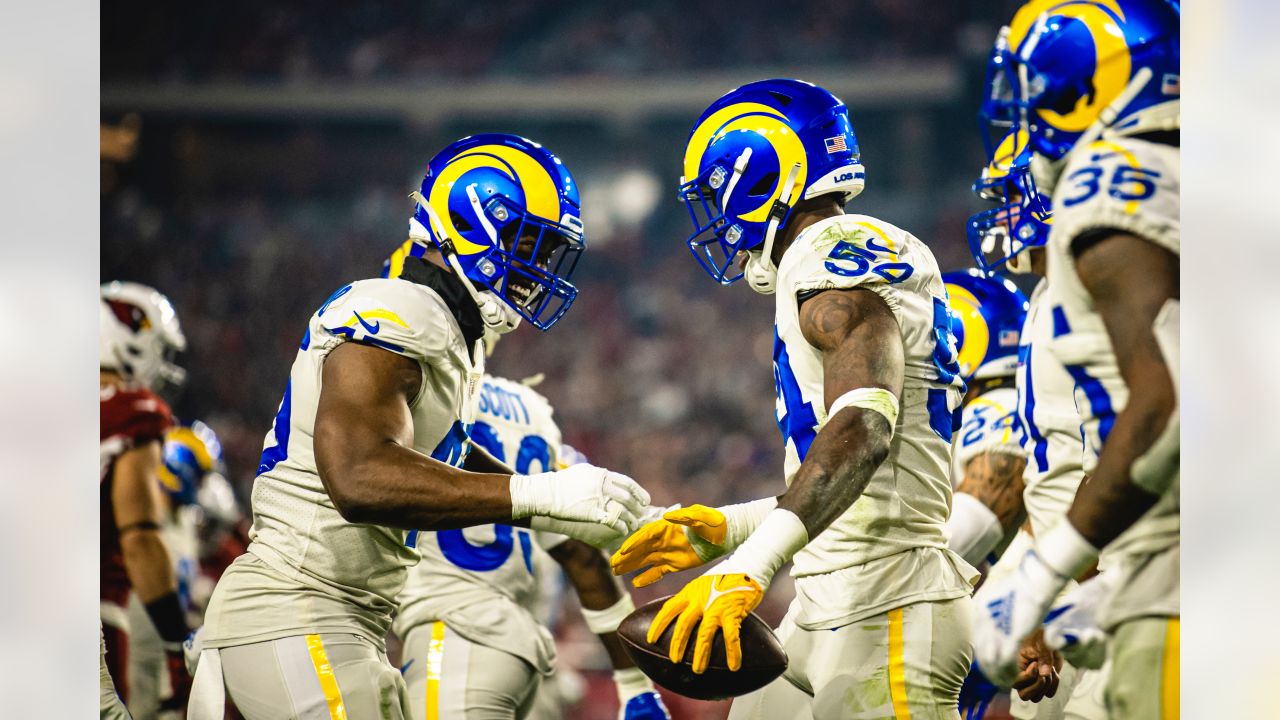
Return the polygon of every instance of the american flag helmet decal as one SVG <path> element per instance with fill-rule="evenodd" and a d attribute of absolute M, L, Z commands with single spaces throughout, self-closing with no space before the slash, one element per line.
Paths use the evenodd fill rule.
<path fill-rule="evenodd" d="M 843 135 L 835 136 L 824 140 L 827 153 L 830 154 L 847 151 L 847 147 L 845 139 Z"/>

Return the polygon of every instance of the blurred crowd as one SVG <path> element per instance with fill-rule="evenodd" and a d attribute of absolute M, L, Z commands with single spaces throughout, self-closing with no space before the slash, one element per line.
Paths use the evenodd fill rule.
<path fill-rule="evenodd" d="M 759 0 L 641 0 L 620 4 L 573 0 L 506 0 L 502 2 L 451 2 L 447 0 L 328 2 L 230 0 L 218 3 L 152 3 L 128 0 L 105 7 L 102 16 L 102 76 L 120 80 L 203 81 L 207 80 L 310 81 L 420 78 L 603 73 L 624 75 L 675 70 L 705 70 L 747 65 L 833 64 L 899 58 L 945 57 L 953 54 L 971 23 L 990 28 L 1002 17 L 1002 4 L 981 0 L 812 0 L 800 14 L 787 3 Z M 753 20 L 726 31 L 726 25 L 746 16 Z"/>

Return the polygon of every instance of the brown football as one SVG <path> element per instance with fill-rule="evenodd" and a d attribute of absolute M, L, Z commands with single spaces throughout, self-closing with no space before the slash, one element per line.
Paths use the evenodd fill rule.
<path fill-rule="evenodd" d="M 765 622 L 752 612 L 741 626 L 740 635 L 743 658 L 739 671 L 730 671 L 727 666 L 723 634 L 716 633 L 707 670 L 700 675 L 693 672 L 691 665 L 697 629 L 690 638 L 682 662 L 673 664 L 667 655 L 674 625 L 673 621 L 654 645 L 645 641 L 649 625 L 669 596 L 651 602 L 637 609 L 622 621 L 617 632 L 627 653 L 641 670 L 658 685 L 681 695 L 700 700 L 719 700 L 745 694 L 761 688 L 781 675 L 787 666 L 787 656 L 778 639 Z"/>

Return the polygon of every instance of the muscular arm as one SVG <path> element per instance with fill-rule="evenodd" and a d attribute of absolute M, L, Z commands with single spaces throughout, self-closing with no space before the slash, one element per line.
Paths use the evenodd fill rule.
<path fill-rule="evenodd" d="M 120 541 L 125 569 L 133 590 L 144 604 L 176 591 L 177 585 L 169 550 L 162 540 L 159 529 L 163 513 L 163 501 L 156 474 L 161 458 L 161 445 L 159 441 L 152 441 L 125 452 L 117 460 L 113 472 L 112 504 L 116 525 L 120 530 Z"/>
<path fill-rule="evenodd" d="M 804 301 L 799 311 L 800 326 L 805 339 L 823 354 L 824 400 L 828 407 L 843 394 L 856 388 L 882 388 L 900 397 L 903 383 L 904 355 L 899 325 L 885 302 L 871 290 L 828 290 Z M 862 494 L 872 475 L 888 454 L 892 428 L 882 414 L 851 406 L 835 414 L 818 433 L 787 492 L 779 497 L 778 507 L 793 512 L 804 524 L 810 538 L 816 537 Z"/>
<path fill-rule="evenodd" d="M 337 510 L 350 522 L 378 524 L 406 529 L 439 530 L 513 520 L 508 475 L 502 472 L 477 473 L 455 468 L 412 449 L 414 431 L 410 403 L 419 391 L 423 373 L 416 362 L 399 354 L 349 341 L 332 350 L 324 363 L 322 388 L 315 424 L 316 461 L 320 477 Z"/>
<path fill-rule="evenodd" d="M 603 610 L 611 607 L 622 598 L 623 591 L 618 580 L 613 576 L 608 560 L 600 551 L 585 543 L 575 540 L 569 540 L 556 545 L 548 553 L 564 570 L 569 581 L 573 586 L 584 609 L 593 610 Z M 635 666 L 626 654 L 615 632 L 598 635 L 610 657 L 613 667 L 618 670 Z"/>
<path fill-rule="evenodd" d="M 1118 414 L 1089 481 L 1082 485 L 1067 516 L 1073 525 L 1094 547 L 1104 548 L 1155 504 L 1158 497 L 1132 484 L 1131 468 L 1135 460 L 1150 450 L 1170 420 L 1175 408 L 1174 380 L 1159 347 L 1152 326 L 1167 300 L 1179 298 L 1179 259 L 1175 254 L 1150 242 L 1125 234 L 1116 234 L 1084 248 L 1076 258 L 1077 273 L 1092 298 L 1106 326 L 1129 397 L 1126 407 Z"/>
<path fill-rule="evenodd" d="M 463 464 L 465 470 L 476 473 L 494 473 L 510 475 L 515 472 L 511 467 L 495 458 L 487 451 L 477 444 L 473 444 Z"/>

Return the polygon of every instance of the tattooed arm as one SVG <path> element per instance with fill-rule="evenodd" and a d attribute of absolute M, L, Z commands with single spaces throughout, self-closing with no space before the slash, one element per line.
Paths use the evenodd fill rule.
<path fill-rule="evenodd" d="M 849 290 L 827 290 L 802 301 L 799 313 L 801 331 L 808 342 L 822 353 L 824 377 L 824 401 L 827 407 L 844 394 L 857 388 L 880 388 L 900 397 L 905 363 L 900 327 L 886 303 L 871 290 L 853 289 Z M 887 419 L 879 413 L 854 406 L 838 411 L 817 435 L 787 492 L 778 498 L 778 507 L 792 511 L 803 521 L 810 539 L 815 537 L 857 500 L 888 453 L 892 431 Z"/>
<path fill-rule="evenodd" d="M 1023 473 L 1027 461 L 1023 458 L 1010 453 L 988 452 L 975 456 L 965 465 L 964 479 L 956 489 L 956 494 L 963 493 L 974 497 L 992 512 L 998 520 L 1003 534 L 1007 536 L 1018 528 L 1026 517 L 1023 495 L 1024 488 Z"/>
<path fill-rule="evenodd" d="M 974 457 L 965 464 L 964 479 L 954 493 L 952 511 L 947 523 L 947 532 L 950 548 L 975 567 L 988 560 L 1004 539 L 1012 536 L 1025 517 L 1022 474 L 1026 464 L 1025 459 L 1011 454 L 996 452 L 984 452 Z"/>

